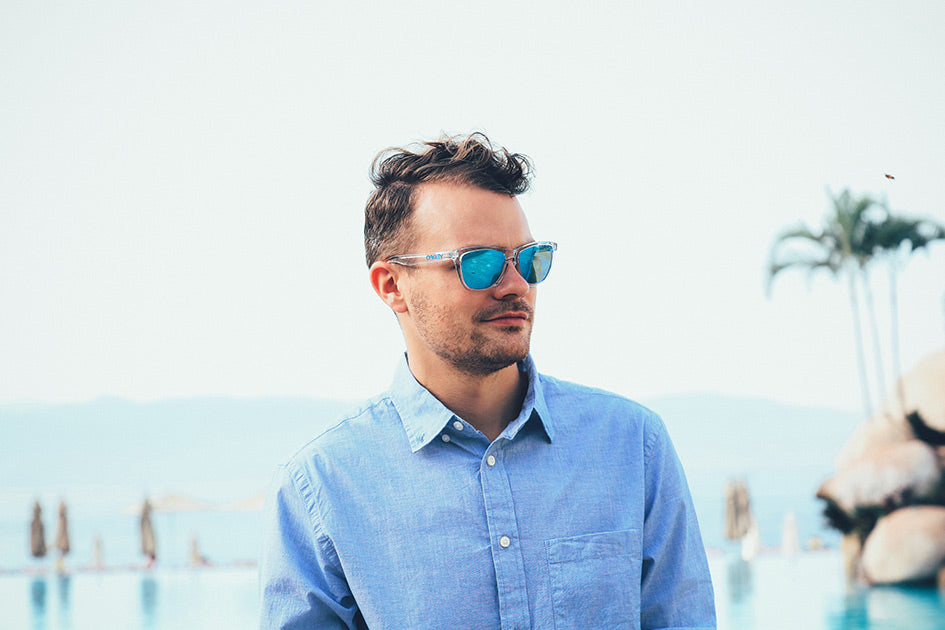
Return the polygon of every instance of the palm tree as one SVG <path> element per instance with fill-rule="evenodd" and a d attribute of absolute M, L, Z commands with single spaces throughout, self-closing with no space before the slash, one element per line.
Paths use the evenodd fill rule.
<path fill-rule="evenodd" d="M 774 278 L 784 270 L 794 268 L 805 269 L 812 273 L 822 269 L 834 276 L 843 276 L 847 282 L 852 315 L 858 369 L 864 407 L 867 416 L 871 415 L 873 406 L 866 366 L 860 317 L 860 302 L 857 282 L 864 274 L 873 250 L 865 248 L 865 239 L 869 231 L 869 212 L 879 205 L 871 196 L 856 197 L 845 189 L 837 196 L 830 195 L 832 200 L 832 212 L 828 214 L 821 229 L 815 230 L 803 225 L 786 230 L 779 235 L 772 246 L 768 271 L 768 289 L 769 295 Z"/>
<path fill-rule="evenodd" d="M 928 219 L 918 219 L 893 215 L 889 208 L 885 198 L 881 204 L 885 215 L 883 221 L 869 224 L 864 237 L 864 247 L 868 247 L 874 256 L 885 258 L 888 263 L 888 269 L 890 304 L 890 333 L 891 355 L 893 363 L 893 379 L 898 382 L 898 392 L 903 414 L 907 413 L 905 397 L 900 379 L 901 373 L 899 349 L 898 276 L 900 266 L 906 262 L 901 255 L 904 244 L 909 243 L 908 255 L 920 249 L 926 249 L 931 242 L 938 240 L 945 240 L 945 226 Z"/>

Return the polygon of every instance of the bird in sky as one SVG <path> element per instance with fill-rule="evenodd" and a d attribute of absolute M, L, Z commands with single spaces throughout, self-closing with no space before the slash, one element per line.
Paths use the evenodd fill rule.
<path fill-rule="evenodd" d="M 884 173 L 885 177 L 890 180 L 894 180 L 895 178 L 894 176 L 888 173 Z"/>

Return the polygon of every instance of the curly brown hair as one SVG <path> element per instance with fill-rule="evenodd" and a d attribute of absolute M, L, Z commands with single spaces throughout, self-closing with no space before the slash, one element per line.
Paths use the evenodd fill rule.
<path fill-rule="evenodd" d="M 398 253 L 409 244 L 408 223 L 413 211 L 416 191 L 420 185 L 433 182 L 442 182 L 468 185 L 511 196 L 519 195 L 528 189 L 533 169 L 531 161 L 528 157 L 494 145 L 484 133 L 477 132 L 469 135 L 453 136 L 423 143 L 415 150 L 400 148 L 385 149 L 376 156 L 371 166 L 371 180 L 375 187 L 368 199 L 365 209 L 364 237 L 366 260 L 368 268 L 376 261 Z"/>

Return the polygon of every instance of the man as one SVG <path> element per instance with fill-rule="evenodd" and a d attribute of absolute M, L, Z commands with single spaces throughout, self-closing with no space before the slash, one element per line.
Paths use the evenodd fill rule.
<path fill-rule="evenodd" d="M 715 628 L 713 595 L 703 546 L 683 473 L 660 419 L 648 410 L 615 394 L 567 383 L 539 374 L 528 353 L 538 285 L 548 274 L 556 244 L 534 240 L 516 196 L 528 189 L 529 159 L 494 147 L 482 133 L 380 154 L 374 164 L 374 189 L 365 211 L 365 243 L 371 286 L 399 319 L 407 350 L 390 389 L 305 446 L 281 469 L 267 506 L 266 541 L 262 565 L 262 628 L 521 629 Z"/>

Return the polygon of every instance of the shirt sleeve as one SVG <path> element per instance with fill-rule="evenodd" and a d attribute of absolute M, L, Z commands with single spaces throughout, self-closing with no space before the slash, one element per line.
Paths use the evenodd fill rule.
<path fill-rule="evenodd" d="M 670 629 L 716 629 L 714 595 L 705 550 L 684 472 L 664 426 L 658 416 L 648 417 L 645 447 L 645 506 L 643 534 L 643 562 L 641 592 L 641 626 L 643 630 Z"/>
<path fill-rule="evenodd" d="M 322 531 L 315 506 L 313 488 L 303 472 L 288 465 L 278 469 L 267 497 L 264 513 L 262 558 L 260 568 L 261 612 L 259 630 L 326 630 L 355 629 L 360 615 L 331 540 Z"/>

